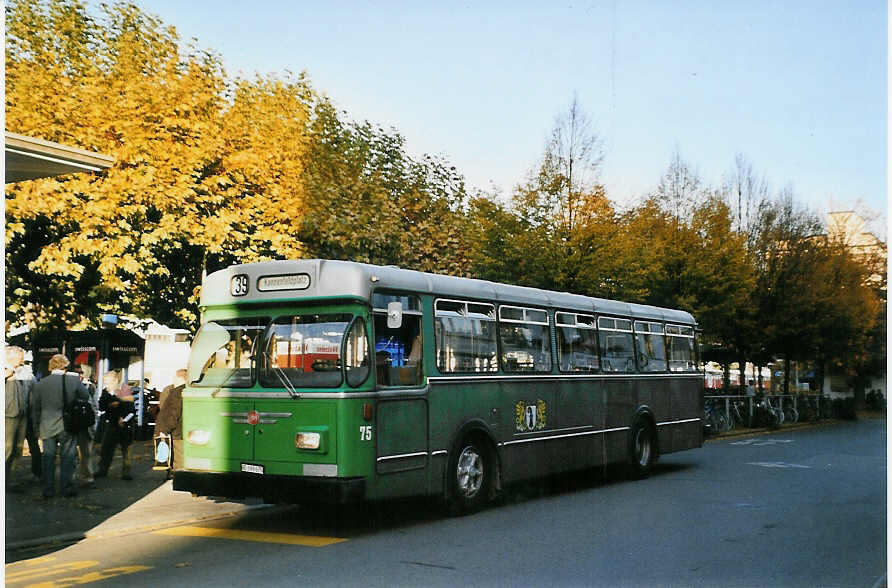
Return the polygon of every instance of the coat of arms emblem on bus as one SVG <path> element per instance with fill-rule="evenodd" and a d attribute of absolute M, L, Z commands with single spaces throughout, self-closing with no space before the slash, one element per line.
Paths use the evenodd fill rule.
<path fill-rule="evenodd" d="M 515 408 L 515 424 L 517 432 L 523 432 L 536 431 L 544 429 L 546 425 L 546 404 L 544 400 L 538 399 L 535 405 L 528 405 L 523 401 L 517 401 Z"/>

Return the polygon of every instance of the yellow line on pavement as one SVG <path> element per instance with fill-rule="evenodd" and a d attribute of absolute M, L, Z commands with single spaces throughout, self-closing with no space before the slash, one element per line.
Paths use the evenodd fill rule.
<path fill-rule="evenodd" d="M 5 573 L 7 583 L 20 582 L 51 575 L 72 572 L 98 566 L 100 562 L 91 560 L 77 561 L 56 564 L 44 567 L 37 567 L 21 568 L 14 570 L 7 568 Z"/>
<path fill-rule="evenodd" d="M 16 562 L 7 563 L 5 568 L 7 571 L 7 574 L 12 567 L 28 566 L 32 566 L 39 565 L 58 559 L 54 556 L 44 556 L 25 560 L 21 560 Z"/>
<path fill-rule="evenodd" d="M 135 565 L 131 566 L 119 566 L 97 571 L 92 571 L 80 576 L 73 576 L 55 579 L 28 585 L 24 588 L 67 588 L 75 585 L 92 583 L 151 569 L 149 566 Z"/>
<path fill-rule="evenodd" d="M 288 544 L 315 547 L 321 547 L 345 541 L 347 539 L 337 538 L 301 535 L 228 529 L 191 526 L 181 526 L 155 531 L 153 533 L 169 535 L 192 537 L 204 537 L 248 541 Z"/>

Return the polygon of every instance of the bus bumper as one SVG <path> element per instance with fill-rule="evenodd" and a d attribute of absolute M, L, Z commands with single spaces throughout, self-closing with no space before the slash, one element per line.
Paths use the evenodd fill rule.
<path fill-rule="evenodd" d="M 362 477 L 348 478 L 272 476 L 263 476 L 241 473 L 217 473 L 180 470 L 174 472 L 173 483 L 173 490 L 186 491 L 198 496 L 218 496 L 230 498 L 258 497 L 269 503 L 307 503 L 311 502 L 337 504 L 361 501 L 365 496 L 365 481 Z"/>

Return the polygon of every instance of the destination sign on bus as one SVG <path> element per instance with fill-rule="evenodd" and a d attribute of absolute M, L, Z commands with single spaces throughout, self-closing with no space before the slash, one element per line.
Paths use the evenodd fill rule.
<path fill-rule="evenodd" d="M 271 276 L 264 276 L 259 279 L 257 286 L 258 290 L 263 291 L 303 290 L 309 288 L 310 284 L 310 275 L 303 273 L 298 274 L 291 274 Z"/>

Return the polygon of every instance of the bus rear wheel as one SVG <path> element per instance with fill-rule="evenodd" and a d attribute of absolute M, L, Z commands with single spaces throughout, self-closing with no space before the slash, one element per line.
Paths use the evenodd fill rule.
<path fill-rule="evenodd" d="M 630 472 L 634 478 L 639 479 L 645 478 L 649 476 L 657 457 L 656 444 L 656 439 L 653 428 L 649 423 L 642 419 L 638 419 L 633 426 L 631 432 L 629 456 L 629 464 Z"/>
<path fill-rule="evenodd" d="M 475 437 L 468 437 L 458 444 L 450 461 L 449 472 L 451 486 L 450 505 L 453 514 L 467 514 L 481 509 L 487 502 L 491 491 L 494 474 L 494 461 L 487 445 Z"/>

